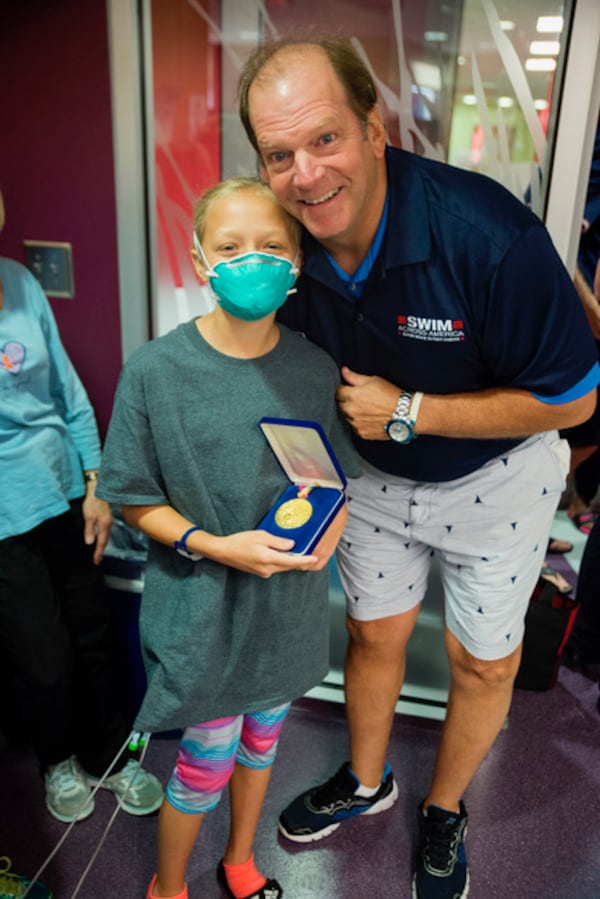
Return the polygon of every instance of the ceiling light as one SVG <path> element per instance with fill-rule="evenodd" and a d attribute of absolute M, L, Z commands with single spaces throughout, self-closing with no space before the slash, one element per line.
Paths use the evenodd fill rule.
<path fill-rule="evenodd" d="M 439 66 L 423 62 L 418 61 L 414 63 L 413 70 L 416 82 L 419 86 L 427 86 L 439 90 L 441 89 L 441 72 Z"/>
<path fill-rule="evenodd" d="M 498 105 L 503 108 L 509 108 L 514 106 L 514 98 L 506 96 L 502 96 L 498 98 Z"/>
<path fill-rule="evenodd" d="M 529 51 L 531 55 L 548 56 L 558 55 L 560 49 L 560 45 L 559 41 L 531 41 Z"/>
<path fill-rule="evenodd" d="M 540 33 L 560 33 L 563 28 L 563 16 L 542 16 L 537 19 L 536 30 Z"/>
<path fill-rule="evenodd" d="M 539 57 L 537 58 L 528 58 L 525 63 L 525 67 L 527 71 L 548 72 L 554 71 L 556 68 L 556 60 L 552 58 L 547 58 Z"/>
<path fill-rule="evenodd" d="M 516 26 L 514 22 L 510 20 L 501 20 L 500 23 L 501 29 L 504 31 L 510 31 L 514 30 Z"/>
<path fill-rule="evenodd" d="M 473 106 L 477 104 L 477 97 L 473 94 L 468 94 L 463 96 L 462 100 L 464 104 L 469 106 Z"/>
<path fill-rule="evenodd" d="M 448 35 L 446 32 L 438 31 L 428 31 L 424 33 L 424 38 L 426 42 L 444 42 L 448 40 Z"/>
<path fill-rule="evenodd" d="M 543 99 L 537 99 L 535 100 L 534 101 L 534 107 L 538 110 L 544 110 L 548 108 L 549 104 L 547 100 Z"/>

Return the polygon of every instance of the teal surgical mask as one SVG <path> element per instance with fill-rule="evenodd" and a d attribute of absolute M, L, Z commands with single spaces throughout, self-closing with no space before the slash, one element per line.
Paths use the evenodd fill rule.
<path fill-rule="evenodd" d="M 260 252 L 242 254 L 217 264 L 212 268 L 208 262 L 195 232 L 193 235 L 194 247 L 205 263 L 210 284 L 220 306 L 232 316 L 247 321 L 260 320 L 281 307 L 290 293 L 294 292 L 294 284 L 299 271 L 296 264 L 297 256 L 293 263 L 282 257 Z"/>

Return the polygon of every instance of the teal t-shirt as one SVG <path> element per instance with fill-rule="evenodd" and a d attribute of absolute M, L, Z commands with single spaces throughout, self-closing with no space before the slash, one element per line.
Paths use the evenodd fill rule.
<path fill-rule="evenodd" d="M 221 354 L 204 341 L 193 321 L 138 349 L 123 370 L 104 451 L 97 495 L 116 504 L 168 504 L 207 531 L 220 535 L 253 529 L 289 484 L 258 423 L 263 416 L 316 421 L 321 425 L 347 478 L 360 475 L 360 466 L 345 425 L 337 411 L 334 394 L 341 377 L 334 362 L 320 349 L 281 325 L 279 342 L 271 352 L 257 359 L 241 359 Z M 149 685 L 135 727 L 149 731 L 164 730 L 246 712 L 263 710 L 292 700 L 320 682 L 328 670 L 329 633 L 328 572 L 284 572 L 265 579 L 204 559 L 195 563 L 179 555 L 173 548 L 151 541 L 140 618 L 140 632 Z"/>

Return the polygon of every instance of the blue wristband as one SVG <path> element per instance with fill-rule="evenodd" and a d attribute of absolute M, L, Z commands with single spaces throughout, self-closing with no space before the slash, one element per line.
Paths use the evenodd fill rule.
<path fill-rule="evenodd" d="M 179 540 L 174 541 L 174 547 L 179 554 L 193 561 L 197 561 L 203 558 L 203 555 L 188 550 L 187 545 L 187 539 L 193 532 L 201 530 L 201 528 L 197 526 L 193 526 L 186 531 Z"/>

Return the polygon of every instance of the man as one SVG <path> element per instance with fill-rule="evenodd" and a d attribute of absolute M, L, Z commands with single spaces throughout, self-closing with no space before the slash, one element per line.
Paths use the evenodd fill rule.
<path fill-rule="evenodd" d="M 588 419 L 594 407 L 598 375 L 595 347 L 569 277 L 539 220 L 495 182 L 388 147 L 372 77 L 347 43 L 336 39 L 309 44 L 286 42 L 261 48 L 246 62 L 239 84 L 241 118 L 260 157 L 263 175 L 283 204 L 304 225 L 303 268 L 297 296 L 285 303 L 283 320 L 326 348 L 340 364 L 344 383 L 338 390 L 338 403 L 353 429 L 366 471 L 349 490 L 349 522 L 337 553 L 347 600 L 349 643 L 345 666 L 345 685 L 352 757 L 330 781 L 299 796 L 280 817 L 281 833 L 295 841 L 321 839 L 351 816 L 378 812 L 392 805 L 399 791 L 385 759 L 391 725 L 404 674 L 406 646 L 423 600 L 432 552 L 437 558 L 445 590 L 447 651 L 452 675 L 447 710 L 429 793 L 418 808 L 421 842 L 414 883 L 416 899 L 454 899 L 468 895 L 468 874 L 463 842 L 467 819 L 462 795 L 505 721 L 520 659 L 524 612 L 541 566 L 567 466 L 565 447 L 555 430 Z"/>

